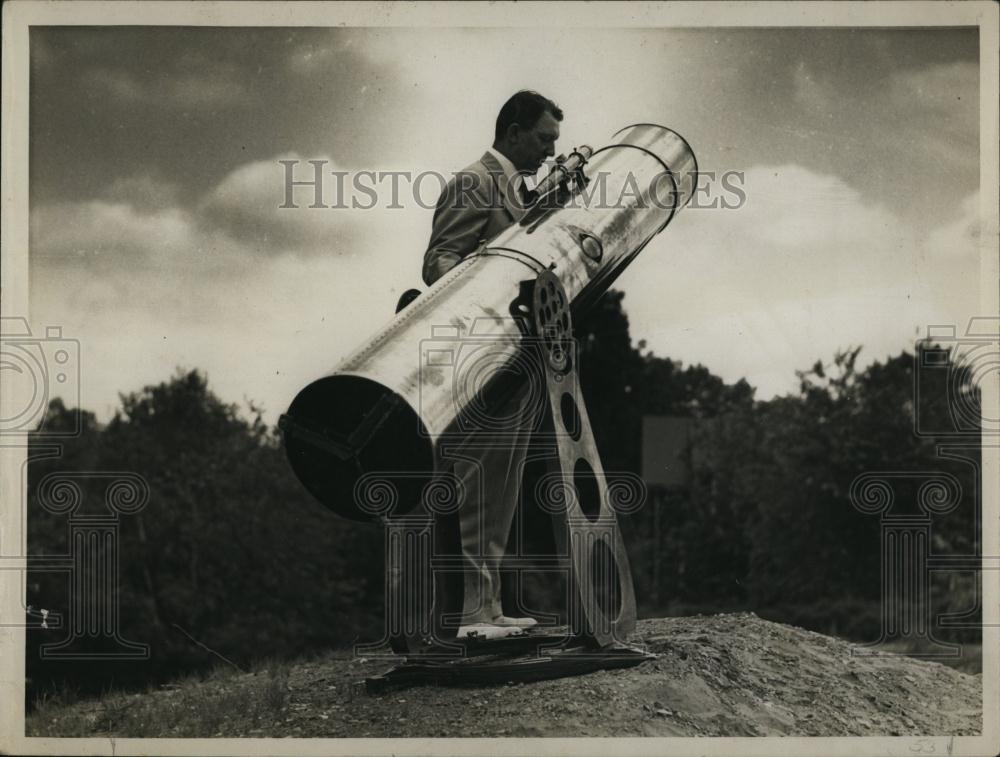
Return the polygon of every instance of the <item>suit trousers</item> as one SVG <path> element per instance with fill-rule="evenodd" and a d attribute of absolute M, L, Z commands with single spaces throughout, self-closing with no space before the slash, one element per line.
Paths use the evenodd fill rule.
<path fill-rule="evenodd" d="M 503 614 L 501 599 L 500 564 L 504 554 L 513 518 L 520 496 L 523 467 L 534 423 L 530 386 L 526 383 L 511 396 L 495 414 L 497 418 L 510 419 L 500 429 L 472 432 L 456 452 L 453 471 L 464 493 L 459 513 L 464 581 L 463 624 L 487 622 Z"/>

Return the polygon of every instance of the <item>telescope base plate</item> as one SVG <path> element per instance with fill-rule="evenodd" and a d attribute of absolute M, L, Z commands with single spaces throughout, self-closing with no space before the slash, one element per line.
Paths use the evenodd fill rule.
<path fill-rule="evenodd" d="M 475 686 L 520 683 L 582 675 L 600 670 L 632 667 L 656 659 L 656 655 L 639 648 L 616 644 L 596 649 L 581 643 L 553 649 L 538 649 L 538 644 L 557 642 L 565 636 L 532 635 L 528 638 L 516 637 L 478 642 L 473 656 L 450 660 L 409 658 L 402 664 L 382 674 L 364 679 L 364 689 L 368 696 L 419 685 L 460 686 Z M 511 655 L 513 641 L 532 642 L 535 646 L 534 651 Z M 491 659 L 486 655 L 498 655 Z"/>

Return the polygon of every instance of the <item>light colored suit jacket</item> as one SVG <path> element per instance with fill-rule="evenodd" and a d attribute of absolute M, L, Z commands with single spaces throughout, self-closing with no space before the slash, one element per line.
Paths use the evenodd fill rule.
<path fill-rule="evenodd" d="M 464 258 L 523 217 L 525 211 L 501 165 L 492 154 L 486 152 L 479 160 L 457 173 L 447 185 L 438 201 L 432 224 L 431 238 L 423 260 L 423 278 L 426 285 L 431 285 Z"/>

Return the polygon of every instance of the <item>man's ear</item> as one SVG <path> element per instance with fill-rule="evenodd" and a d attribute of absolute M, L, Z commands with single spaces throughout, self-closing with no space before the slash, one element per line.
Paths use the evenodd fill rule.
<path fill-rule="evenodd" d="M 506 133 L 506 139 L 511 143 L 517 143 L 521 135 L 521 129 L 520 125 L 516 123 L 513 123 L 508 126 Z"/>

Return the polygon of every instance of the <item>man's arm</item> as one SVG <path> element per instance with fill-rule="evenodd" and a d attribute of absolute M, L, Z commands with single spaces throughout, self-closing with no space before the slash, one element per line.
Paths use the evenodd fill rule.
<path fill-rule="evenodd" d="M 456 175 L 448 184 L 439 199 L 433 220 L 430 242 L 424 256 L 423 277 L 425 283 L 429 286 L 477 248 L 483 239 L 492 208 L 488 186 L 489 178 L 472 172 L 464 172 Z"/>

